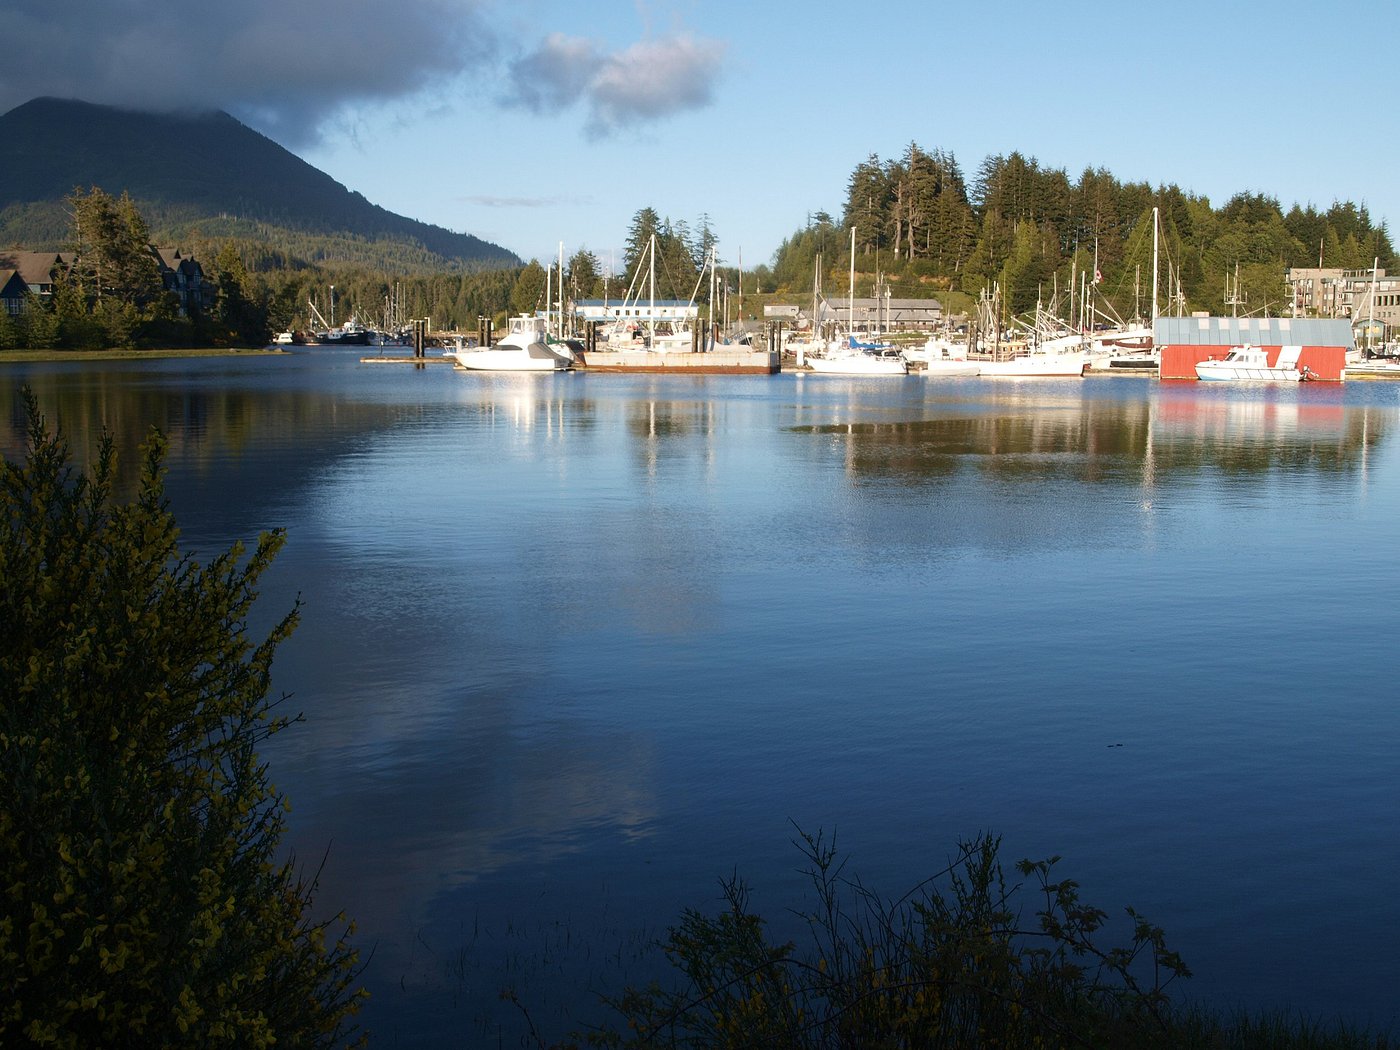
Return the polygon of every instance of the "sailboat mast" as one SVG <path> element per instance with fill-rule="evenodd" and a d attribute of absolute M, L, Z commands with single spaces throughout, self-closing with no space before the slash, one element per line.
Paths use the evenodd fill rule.
<path fill-rule="evenodd" d="M 854 264 L 855 258 L 855 227 L 850 228 L 850 272 L 848 296 L 848 336 L 854 339 L 854 278 L 855 268 Z"/>
<path fill-rule="evenodd" d="M 656 238 L 653 232 L 649 244 L 649 296 L 650 300 L 649 313 L 649 349 L 655 350 L 655 331 L 656 327 L 655 314 L 655 254 Z"/>
<path fill-rule="evenodd" d="M 558 336 L 561 341 L 565 338 L 564 321 L 564 305 L 565 301 L 564 282 L 564 245 L 560 240 L 558 251 L 559 293 L 559 327 Z"/>
<path fill-rule="evenodd" d="M 1159 214 L 1158 207 L 1153 207 L 1153 267 L 1151 319 L 1155 330 L 1155 324 L 1158 318 L 1158 288 Z"/>

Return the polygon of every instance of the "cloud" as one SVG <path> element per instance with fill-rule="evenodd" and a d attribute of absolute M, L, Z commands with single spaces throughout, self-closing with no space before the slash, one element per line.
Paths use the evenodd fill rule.
<path fill-rule="evenodd" d="M 502 0 L 397 0 L 387 8 L 380 0 L 230 0 L 201 7 L 196 18 L 185 7 L 151 0 L 64 0 L 47 4 L 0 0 L 6 59 L 0 66 L 0 112 L 42 95 L 154 110 L 225 110 L 294 149 L 312 143 L 321 134 L 354 135 L 359 107 L 397 103 L 417 113 L 460 101 L 462 92 L 505 81 L 503 104 L 547 115 L 583 105 L 589 134 L 601 135 L 707 105 L 724 56 L 724 44 L 679 33 L 612 51 L 590 41 L 554 33 L 507 64 L 504 79 L 488 68 L 500 50 L 491 23 L 506 10 Z"/>
<path fill-rule="evenodd" d="M 202 6 L 194 18 L 183 6 L 144 0 L 65 0 L 61 3 L 21 5 L 0 1 L 0 21 L 5 24 L 6 60 L 0 67 L 0 113 L 42 94 L 151 109 L 225 109 L 290 145 L 308 142 L 326 119 L 358 103 L 402 100 L 419 94 L 491 46 L 491 36 L 476 0 L 397 0 L 389 9 L 377 0 L 232 0 Z"/>
<path fill-rule="evenodd" d="M 472 195 L 458 198 L 466 202 L 489 208 L 531 208 L 554 207 L 565 205 L 577 206 L 591 204 L 592 200 L 573 197 L 512 197 L 492 195 Z"/>
<path fill-rule="evenodd" d="M 726 50 L 723 42 L 682 34 L 641 42 L 609 55 L 593 42 L 553 33 L 536 48 L 511 62 L 508 72 L 509 88 L 502 101 L 540 114 L 561 112 L 577 104 L 588 111 L 587 131 L 594 135 L 606 135 L 627 127 L 660 120 L 679 112 L 702 108 L 710 103 Z"/>

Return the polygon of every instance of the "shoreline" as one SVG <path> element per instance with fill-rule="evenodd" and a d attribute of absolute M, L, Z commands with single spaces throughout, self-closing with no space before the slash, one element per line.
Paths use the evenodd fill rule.
<path fill-rule="evenodd" d="M 285 351 L 279 348 L 193 348 L 171 349 L 129 349 L 73 350 L 44 349 L 40 350 L 0 350 L 0 365 L 7 363 L 41 363 L 75 361 L 96 361 L 138 359 L 159 359 L 229 356 L 265 356 L 285 355 Z"/>

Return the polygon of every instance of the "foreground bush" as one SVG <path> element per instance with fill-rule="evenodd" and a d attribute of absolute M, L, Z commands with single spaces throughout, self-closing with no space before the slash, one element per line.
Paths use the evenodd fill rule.
<path fill-rule="evenodd" d="M 276 858 L 286 810 L 256 752 L 261 741 L 287 724 L 267 698 L 274 651 L 296 625 L 296 607 L 255 645 L 245 630 L 257 583 L 282 544 L 281 534 L 263 534 L 249 557 L 238 545 L 202 566 L 178 550 L 176 526 L 162 497 L 162 439 L 154 434 L 145 449 L 139 494 L 127 505 L 112 496 L 115 456 L 111 439 L 102 440 L 91 474 L 77 475 L 61 437 L 49 434 L 31 395 L 26 395 L 29 450 L 22 466 L 5 461 L 0 476 L 0 959 L 0 1045 L 40 1044 L 72 1047 L 173 1045 L 326 1046 L 344 1041 L 361 994 L 355 988 L 356 958 L 345 937 L 309 916 L 313 885 Z"/>
<path fill-rule="evenodd" d="M 1174 1005 L 1168 992 L 1191 972 L 1167 945 L 1162 930 L 1128 908 L 1119 946 L 1104 946 L 1107 913 L 1081 903 L 1077 883 L 1052 877 L 1057 859 L 1016 865 L 1035 903 L 1033 920 L 1025 922 L 1014 900 L 1023 887 L 1007 885 L 998 857 L 1000 840 L 987 834 L 963 845 L 945 869 L 898 900 L 886 900 L 843 874 L 833 844 L 804 834 L 799 843 L 808 859 L 814 906 L 802 915 L 811 936 L 805 948 L 769 942 L 764 920 L 749 910 L 747 889 L 735 878 L 724 883 L 726 908 L 715 917 L 688 910 L 661 946 L 682 979 L 672 988 L 631 989 L 608 1004 L 622 1020 L 577 1038 L 591 1046 L 649 1048 L 978 1048 L 1103 1048 L 1258 1050 L 1266 1048 L 1386 1048 L 1386 1038 L 1287 1019 L 1226 1019 Z"/>

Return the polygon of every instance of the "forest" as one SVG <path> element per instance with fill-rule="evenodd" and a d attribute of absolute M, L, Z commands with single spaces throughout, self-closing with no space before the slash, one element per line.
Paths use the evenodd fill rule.
<path fill-rule="evenodd" d="M 1076 178 L 1016 153 L 986 158 L 969 183 L 952 154 L 910 144 L 899 159 L 886 161 L 873 154 L 849 175 L 841 219 L 819 212 L 779 247 L 767 282 L 782 292 L 810 295 L 819 256 L 826 289 L 846 289 L 850 230 L 855 229 L 856 267 L 864 278 L 860 294 L 871 295 L 872 275 L 896 297 L 947 297 L 952 311 L 995 285 L 1009 314 L 1024 314 L 1088 282 L 1102 308 L 1122 319 L 1151 314 L 1154 207 L 1158 216 L 1159 311 L 1276 314 L 1286 306 L 1285 271 L 1291 267 L 1393 268 L 1395 259 L 1386 228 L 1373 222 L 1364 205 L 1335 201 L 1323 212 L 1312 204 L 1291 206 L 1285 214 L 1276 198 L 1241 191 L 1220 207 L 1177 187 L 1121 182 L 1105 169 L 1087 168 Z"/>

